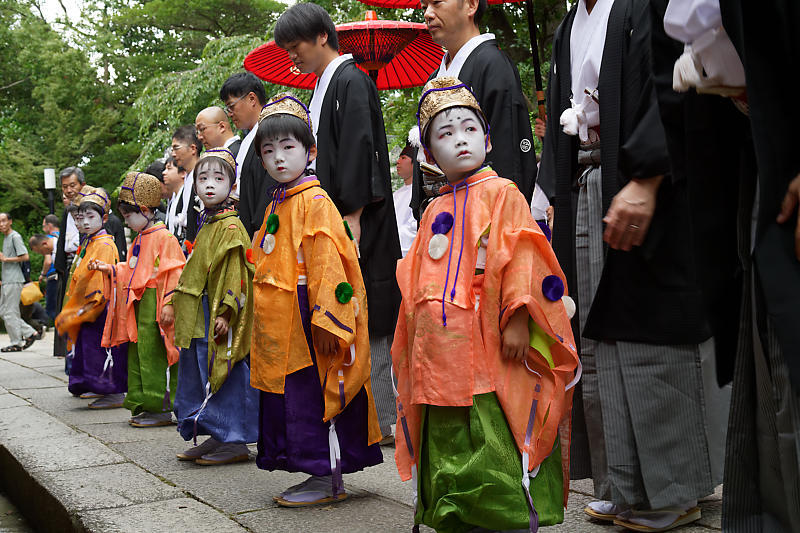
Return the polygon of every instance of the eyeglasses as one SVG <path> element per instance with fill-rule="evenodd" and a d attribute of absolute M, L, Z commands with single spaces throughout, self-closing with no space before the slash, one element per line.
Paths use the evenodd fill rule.
<path fill-rule="evenodd" d="M 231 115 L 237 103 L 247 96 L 250 93 L 246 93 L 248 94 L 243 95 L 229 104 L 225 104 L 225 110 L 226 114 Z"/>

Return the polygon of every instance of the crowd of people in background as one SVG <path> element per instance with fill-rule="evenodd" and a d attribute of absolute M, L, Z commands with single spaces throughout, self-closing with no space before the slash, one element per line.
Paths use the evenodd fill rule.
<path fill-rule="evenodd" d="M 64 358 L 71 394 L 93 399 L 90 409 L 128 408 L 134 428 L 177 425 L 180 436 L 194 444 L 176 458 L 207 466 L 250 460 L 247 443 L 258 443 L 257 467 L 307 472 L 309 479 L 273 497 L 285 508 L 337 502 L 347 497 L 341 476 L 382 462 L 381 445 L 395 445 L 399 476 L 415 483 L 415 522 L 442 531 L 526 531 L 563 521 L 568 479 L 593 479 L 595 499 L 583 509 L 589 519 L 638 531 L 667 531 L 700 519 L 699 502 L 724 482 L 723 529 L 731 532 L 800 531 L 800 177 L 791 134 L 796 111 L 780 93 L 800 73 L 798 41 L 789 37 L 800 10 L 778 0 L 753 6 L 722 0 L 578 0 L 555 32 L 547 95 L 547 115 L 531 123 L 517 68 L 499 48 L 494 34 L 479 31 L 487 0 L 421 0 L 431 38 L 447 51 L 421 93 L 417 124 L 395 160 L 403 185 L 392 193 L 389 152 L 376 86 L 348 54 L 340 55 L 335 27 L 324 9 L 310 2 L 288 7 L 275 24 L 275 40 L 302 73 L 315 73 L 318 81 L 309 103 L 287 92 L 269 96 L 252 72 L 233 73 L 219 89 L 219 104 L 198 111 L 194 122 L 175 129 L 166 157 L 124 177 L 117 206 L 75 166 L 60 171 L 64 215 L 47 215 L 27 245 L 44 259 L 41 273 L 27 274 L 28 250 L 8 213 L 0 213 L 3 241 L 0 313 L 11 341 L 2 352 L 21 352 L 43 336 L 35 316 L 58 327 L 52 355 Z M 26 281 L 43 282 L 45 307 L 19 304 Z M 544 146 L 537 164 L 533 133 Z M 116 209 L 131 229 L 129 242 Z"/>

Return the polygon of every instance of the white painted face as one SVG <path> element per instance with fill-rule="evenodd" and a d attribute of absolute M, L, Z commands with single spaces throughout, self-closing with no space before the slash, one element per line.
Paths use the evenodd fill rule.
<path fill-rule="evenodd" d="M 288 183 L 300 177 L 305 170 L 309 161 L 309 154 L 301 143 L 293 135 L 283 135 L 264 140 L 261 147 L 261 156 L 265 167 L 271 176 L 280 183 Z"/>
<path fill-rule="evenodd" d="M 436 115 L 429 126 L 429 134 L 428 139 L 429 149 L 437 164 L 445 174 L 450 182 L 460 181 L 466 175 L 481 166 L 485 159 L 487 150 L 485 133 L 479 118 L 473 110 L 462 107 L 458 107 L 445 110 Z"/>
<path fill-rule="evenodd" d="M 206 160 L 197 167 L 194 178 L 196 193 L 207 208 L 219 205 L 228 197 L 231 190 L 231 180 L 223 166 L 222 162 L 218 161 L 217 158 L 213 157 Z"/>
<path fill-rule="evenodd" d="M 80 233 L 88 235 L 92 235 L 103 228 L 103 220 L 100 214 L 92 209 L 85 209 L 77 212 L 74 216 L 77 228 Z"/>
<path fill-rule="evenodd" d="M 146 228 L 150 221 L 149 219 L 140 212 L 133 212 L 129 213 L 123 213 L 123 217 L 127 226 L 134 231 L 139 232 Z"/>

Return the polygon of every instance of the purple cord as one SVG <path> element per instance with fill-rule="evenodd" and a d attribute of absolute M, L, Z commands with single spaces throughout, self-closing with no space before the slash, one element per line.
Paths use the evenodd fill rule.
<path fill-rule="evenodd" d="M 453 214 L 457 216 L 456 192 L 459 186 L 464 185 L 466 188 L 464 203 L 464 213 L 462 213 L 462 228 L 461 243 L 458 262 L 453 286 L 450 297 L 452 303 L 456 293 L 456 285 L 460 268 L 460 263 L 463 253 L 464 241 L 466 210 L 469 187 L 469 183 L 467 181 L 468 177 L 458 184 L 455 185 L 452 192 L 454 205 Z M 453 246 L 451 245 L 448 252 L 448 262 L 446 279 L 442 297 L 442 313 L 443 327 L 447 326 L 446 320 L 445 301 L 447 292 L 447 288 L 449 284 L 449 276 L 451 264 Z"/>

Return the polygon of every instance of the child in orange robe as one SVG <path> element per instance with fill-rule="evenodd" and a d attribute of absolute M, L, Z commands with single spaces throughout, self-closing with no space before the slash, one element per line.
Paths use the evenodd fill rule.
<path fill-rule="evenodd" d="M 263 110 L 253 146 L 271 176 L 280 184 L 274 191 L 262 226 L 253 239 L 253 256 L 256 267 L 254 279 L 254 322 L 251 346 L 251 385 L 261 390 L 257 466 L 269 470 L 303 471 L 312 477 L 274 497 L 279 506 L 295 507 L 340 501 L 346 498 L 341 476 L 382 462 L 382 454 L 378 445 L 381 435 L 370 387 L 370 360 L 366 297 L 355 244 L 333 202 L 313 175 L 306 174 L 307 165 L 317 155 L 308 109 L 292 95 L 282 94 L 274 96 Z"/>
<path fill-rule="evenodd" d="M 399 427 L 396 438 L 396 461 L 402 479 L 417 478 L 418 492 L 416 520 L 442 532 L 528 530 L 563 521 L 568 467 L 568 429 L 573 385 L 577 382 L 579 363 L 571 331 L 564 277 L 549 243 L 531 216 L 527 201 L 512 181 L 500 177 L 484 162 L 491 145 L 487 122 L 472 92 L 456 78 L 444 77 L 430 81 L 423 90 L 418 115 L 421 142 L 430 163 L 439 165 L 449 183 L 425 210 L 413 247 L 398 264 L 397 275 L 403 298 L 392 349 L 393 367 L 397 378 Z"/>
<path fill-rule="evenodd" d="M 176 238 L 169 232 L 164 224 L 155 220 L 153 210 L 161 201 L 160 182 L 153 176 L 139 172 L 129 172 L 123 182 L 119 196 L 119 207 L 127 225 L 137 233 L 127 261 L 114 266 L 98 261 L 91 262 L 89 268 L 104 271 L 109 294 L 114 293 L 109 307 L 102 341 L 105 348 L 128 342 L 128 393 L 123 405 L 133 413 L 129 423 L 135 427 L 154 427 L 172 424 L 172 404 L 177 385 L 177 370 L 170 367 L 178 362 L 179 353 L 174 344 L 174 312 L 169 303 L 185 263 L 185 258 Z"/>

